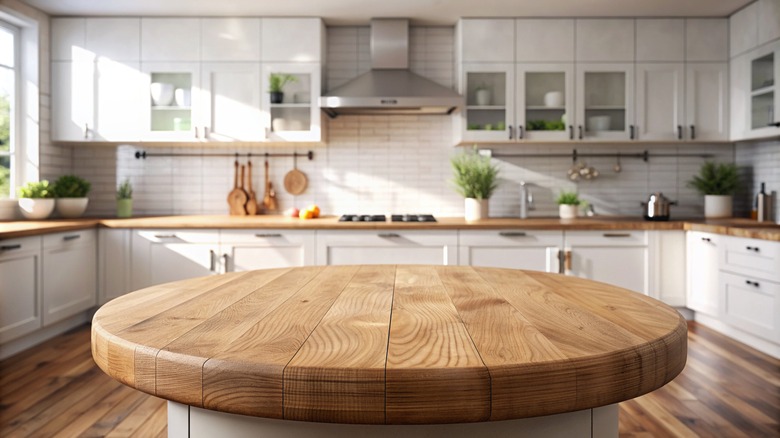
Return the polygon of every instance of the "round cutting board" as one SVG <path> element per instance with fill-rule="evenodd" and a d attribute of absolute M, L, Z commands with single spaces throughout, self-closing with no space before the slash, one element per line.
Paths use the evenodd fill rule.
<path fill-rule="evenodd" d="M 307 176 L 296 168 L 286 174 L 284 178 L 284 186 L 287 192 L 294 195 L 299 195 L 303 193 L 307 187 L 308 181 Z"/>

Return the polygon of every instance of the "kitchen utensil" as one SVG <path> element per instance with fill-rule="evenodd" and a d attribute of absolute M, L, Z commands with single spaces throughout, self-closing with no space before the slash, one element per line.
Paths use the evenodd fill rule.
<path fill-rule="evenodd" d="M 525 182 L 520 182 L 520 194 L 519 198 L 520 204 L 520 218 L 528 218 L 528 211 L 534 209 L 534 203 L 533 194 L 528 186 Z"/>
<path fill-rule="evenodd" d="M 617 154 L 617 161 L 613 169 L 615 173 L 619 173 L 623 170 L 622 169 L 620 158 L 620 154 Z"/>
<path fill-rule="evenodd" d="M 757 222 L 764 222 L 772 220 L 773 202 L 773 198 L 772 194 L 767 194 L 765 191 L 765 184 L 766 183 L 762 182 L 760 192 L 756 196 L 757 218 Z"/>
<path fill-rule="evenodd" d="M 240 182 L 243 178 L 239 179 L 240 176 L 239 171 L 239 163 L 236 159 L 234 166 L 235 175 L 234 182 L 234 188 L 229 193 L 227 199 L 229 206 L 230 215 L 246 215 L 245 205 L 248 198 L 247 194 L 243 189 Z"/>
<path fill-rule="evenodd" d="M 302 172 L 297 169 L 297 156 L 294 156 L 294 169 L 290 171 L 285 175 L 284 182 L 284 187 L 287 192 L 293 195 L 301 195 L 305 190 L 308 183 L 307 176 Z"/>
<path fill-rule="evenodd" d="M 655 192 L 650 195 L 647 203 L 642 203 L 645 208 L 644 219 L 652 221 L 667 221 L 670 217 L 670 205 L 677 205 L 677 201 L 671 201 L 660 192 Z"/>
<path fill-rule="evenodd" d="M 249 159 L 247 165 L 247 175 L 245 191 L 248 193 L 248 199 L 246 205 L 246 211 L 248 215 L 256 215 L 258 211 L 258 206 L 255 192 L 253 191 L 252 164 L 251 159 Z"/>
<path fill-rule="evenodd" d="M 276 211 L 278 206 L 277 204 L 275 192 L 272 185 L 270 181 L 269 168 L 269 163 L 266 158 L 264 165 L 265 171 L 265 191 L 263 201 L 263 207 L 266 212 L 272 211 Z"/>

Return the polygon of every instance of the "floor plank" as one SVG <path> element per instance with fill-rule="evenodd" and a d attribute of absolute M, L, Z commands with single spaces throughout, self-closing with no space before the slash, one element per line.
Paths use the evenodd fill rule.
<path fill-rule="evenodd" d="M 121 385 L 103 373 L 92 361 L 89 343 L 89 326 L 85 325 L 20 354 L 0 362 L 0 436 L 4 437 L 164 437 L 167 432 L 165 401 Z M 696 323 L 689 323 L 689 355 L 687 367 L 673 382 L 652 393 L 620 404 L 620 438 L 688 437 L 780 437 L 780 361 L 763 354 Z"/>

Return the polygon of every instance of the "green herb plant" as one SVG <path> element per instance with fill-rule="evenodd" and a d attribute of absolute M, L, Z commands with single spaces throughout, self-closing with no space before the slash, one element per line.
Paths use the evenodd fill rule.
<path fill-rule="evenodd" d="M 46 179 L 38 182 L 29 182 L 23 186 L 18 188 L 18 194 L 20 198 L 32 198 L 36 199 L 47 198 L 54 198 L 54 193 L 50 184 Z"/>
<path fill-rule="evenodd" d="M 580 205 L 581 201 L 578 196 L 577 192 L 562 191 L 556 199 L 557 204 L 562 205 Z"/>
<path fill-rule="evenodd" d="M 274 93 L 279 93 L 283 92 L 284 87 L 289 83 L 294 83 L 298 81 L 297 76 L 290 74 L 276 73 L 272 73 L 269 77 L 269 92 Z"/>
<path fill-rule="evenodd" d="M 116 197 L 117 200 L 128 199 L 132 199 L 132 195 L 133 191 L 132 186 L 129 179 L 125 179 L 117 188 Z"/>
<path fill-rule="evenodd" d="M 740 186 L 739 172 L 736 164 L 732 163 L 716 163 L 711 161 L 707 161 L 702 164 L 698 175 L 696 175 L 687 183 L 688 187 L 693 188 L 703 195 L 732 195 L 737 191 Z"/>
<path fill-rule="evenodd" d="M 466 198 L 485 199 L 489 199 L 492 194 L 498 186 L 498 177 L 499 171 L 498 167 L 491 163 L 491 158 L 476 154 L 476 148 L 472 153 L 464 152 L 452 158 L 451 161 L 454 173 L 454 183 L 457 192 Z"/>
<path fill-rule="evenodd" d="M 52 189 L 56 198 L 85 198 L 91 189 L 91 184 L 87 181 L 75 175 L 63 175 L 54 182 Z"/>

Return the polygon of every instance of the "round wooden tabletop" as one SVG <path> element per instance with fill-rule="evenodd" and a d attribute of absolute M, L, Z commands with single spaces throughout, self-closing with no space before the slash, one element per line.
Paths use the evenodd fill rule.
<path fill-rule="evenodd" d="M 127 385 L 168 400 L 219 411 L 264 417 L 308 421 L 375 424 L 430 424 L 514 419 L 587 409 L 627 400 L 661 387 L 682 371 L 687 357 L 686 321 L 672 308 L 646 296 L 601 283 L 555 274 L 514 270 L 457 266 L 382 265 L 378 266 L 321 266 L 232 273 L 158 285 L 117 298 L 99 309 L 92 322 L 92 348 L 94 360 L 106 373 Z"/>

